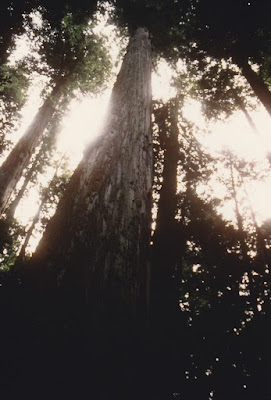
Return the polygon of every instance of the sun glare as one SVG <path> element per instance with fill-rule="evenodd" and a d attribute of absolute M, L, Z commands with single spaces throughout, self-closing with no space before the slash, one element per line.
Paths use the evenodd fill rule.
<path fill-rule="evenodd" d="M 67 115 L 62 124 L 62 128 L 58 138 L 57 146 L 60 151 L 67 154 L 71 160 L 72 166 L 74 168 L 82 158 L 85 148 L 89 145 L 100 135 L 103 121 L 105 116 L 110 95 L 110 90 L 107 90 L 104 94 L 95 98 L 85 98 L 81 100 L 73 101 L 70 106 L 70 110 Z"/>

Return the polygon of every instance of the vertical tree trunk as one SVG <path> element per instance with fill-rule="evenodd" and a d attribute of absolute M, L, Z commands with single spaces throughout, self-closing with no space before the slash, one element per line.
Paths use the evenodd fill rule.
<path fill-rule="evenodd" d="M 255 72 L 253 70 L 249 64 L 247 58 L 235 56 L 233 60 L 238 66 L 241 70 L 244 76 L 247 80 L 253 90 L 255 94 L 262 103 L 266 109 L 269 114 L 271 115 L 271 93 L 268 88 L 267 86 L 259 75 Z"/>
<path fill-rule="evenodd" d="M 52 92 L 40 108 L 35 117 L 34 120 L 25 133 L 15 146 L 5 161 L 0 168 L 0 217 L 1 217 L 7 206 L 11 196 L 17 184 L 22 176 L 24 170 L 27 166 L 38 145 L 40 144 L 44 130 L 46 129 L 55 111 L 61 96 L 62 89 L 61 85 L 56 85 Z"/>
<path fill-rule="evenodd" d="M 235 207 L 235 213 L 239 235 L 240 244 L 241 252 L 242 257 L 245 264 L 250 264 L 248 253 L 249 250 L 245 240 L 245 234 L 243 226 L 243 218 L 242 218 L 237 197 L 236 187 L 233 170 L 233 164 L 231 159 L 230 162 L 230 169 L 231 181 L 232 197 L 234 201 Z M 245 265 L 246 269 L 247 265 Z"/>
<path fill-rule="evenodd" d="M 179 142 L 178 137 L 179 133 L 178 122 L 179 100 L 175 99 L 164 106 L 156 118 L 159 129 L 159 135 L 161 147 L 164 151 L 164 158 L 162 178 L 163 178 L 158 205 L 158 210 L 155 234 L 154 235 L 153 255 L 152 278 L 152 311 L 153 317 L 159 320 L 172 317 L 171 312 L 175 312 L 178 305 L 178 291 L 176 285 L 176 281 L 178 285 L 176 266 L 179 257 L 180 247 L 182 247 L 181 239 L 178 233 L 178 225 L 175 218 L 177 206 L 177 172 L 179 156 Z"/>
<path fill-rule="evenodd" d="M 157 220 L 157 232 L 160 231 L 167 230 L 167 227 L 172 225 L 175 220 L 177 201 L 176 197 L 177 187 L 177 170 L 179 155 L 179 145 L 178 136 L 179 132 L 178 125 L 178 109 L 179 105 L 177 100 L 175 100 L 175 104 L 166 105 L 170 125 L 167 130 L 167 132 L 160 132 L 164 134 L 164 158 L 163 179 L 163 183 L 160 192 L 160 196 Z"/>
<path fill-rule="evenodd" d="M 255 289 L 255 280 L 254 280 L 251 268 L 251 260 L 248 254 L 249 250 L 248 246 L 245 239 L 246 233 L 245 235 L 243 220 L 239 207 L 237 196 L 236 188 L 233 171 L 233 164 L 231 159 L 230 161 L 230 168 L 232 187 L 232 194 L 235 205 L 235 212 L 236 216 L 239 235 L 240 245 L 244 272 L 247 272 L 248 277 L 249 281 L 249 287 L 251 307 L 254 314 L 254 316 L 257 312 L 257 295 Z"/>
<path fill-rule="evenodd" d="M 147 30 L 138 28 L 131 40 L 111 96 L 108 117 L 101 136 L 94 145 L 88 149 L 73 176 L 54 216 L 50 222 L 33 258 L 33 265 L 40 273 L 39 278 L 45 284 L 71 288 L 80 295 L 84 292 L 83 301 L 91 303 L 95 311 L 99 306 L 106 311 L 111 310 L 113 314 L 136 307 L 145 295 L 145 286 L 146 264 L 149 250 L 152 182 L 151 92 L 151 46 Z"/>

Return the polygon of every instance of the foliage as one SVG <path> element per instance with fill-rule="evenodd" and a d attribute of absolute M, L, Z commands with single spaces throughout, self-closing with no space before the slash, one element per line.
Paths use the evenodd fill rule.
<path fill-rule="evenodd" d="M 223 60 L 218 61 L 206 57 L 199 62 L 187 63 L 187 71 L 189 84 L 190 88 L 187 94 L 201 102 L 203 114 L 209 119 L 216 121 L 219 119 L 226 119 L 239 109 L 253 110 L 257 106 L 251 90 L 243 79 L 238 69 L 232 64 Z M 175 80 L 175 86 L 180 90 L 184 78 L 181 73 Z"/>
<path fill-rule="evenodd" d="M 118 24 L 121 28 L 127 27 L 130 34 L 139 26 L 145 27 L 149 30 L 152 41 L 154 59 L 161 57 L 165 58 L 169 61 L 176 62 L 180 56 L 184 54 L 187 50 L 187 44 L 185 41 L 185 33 L 182 28 L 186 17 L 186 13 L 189 9 L 189 5 L 187 1 L 182 2 L 178 2 L 174 0 L 166 1 L 162 0 L 156 1 L 150 0 L 146 1 L 142 0 L 113 0 L 108 2 L 113 6 L 113 21 Z"/>
<path fill-rule="evenodd" d="M 24 63 L 18 65 L 12 66 L 6 64 L 4 65 L 0 65 L 0 94 L 1 98 L 0 103 L 0 113 L 1 117 L 0 122 L 0 154 L 9 147 L 11 143 L 7 138 L 8 133 L 16 127 L 20 115 L 20 111 L 26 99 L 27 91 L 29 84 L 29 80 L 27 76 L 27 70 L 25 67 Z"/>
<path fill-rule="evenodd" d="M 39 35 L 41 43 L 39 50 L 41 61 L 47 68 L 43 73 L 49 74 L 53 83 L 64 78 L 66 85 L 70 90 L 79 88 L 85 91 L 95 91 L 100 86 L 102 86 L 108 77 L 108 71 L 110 67 L 110 61 L 105 49 L 103 40 L 93 33 L 92 28 L 85 23 L 77 23 L 74 15 L 68 12 L 63 18 L 60 25 L 57 30 L 52 29 L 50 21 L 44 20 L 41 28 L 36 28 L 36 35 Z"/>
<path fill-rule="evenodd" d="M 5 277 L 5 275 L 15 263 L 17 256 L 17 252 L 20 246 L 21 240 L 25 233 L 24 227 L 15 220 L 4 219 L 0 221 L 0 230 L 1 234 L 0 239 L 0 253 L 1 251 L 0 260 L 0 269 L 3 273 Z"/>
<path fill-rule="evenodd" d="M 180 109 L 179 114 L 179 149 L 177 149 L 179 160 L 179 173 L 166 179 L 179 179 L 175 217 L 175 231 L 170 230 L 168 225 L 163 237 L 170 243 L 163 261 L 163 268 L 167 268 L 174 257 L 175 267 L 174 275 L 180 280 L 177 286 L 180 304 L 180 315 L 173 314 L 179 321 L 177 338 L 183 345 L 175 344 L 176 350 L 180 355 L 179 366 L 183 371 L 176 379 L 179 383 L 179 390 L 184 399 L 193 399 L 199 396 L 204 399 L 252 398 L 258 393 L 266 393 L 268 383 L 264 379 L 262 389 L 257 384 L 257 368 L 262 374 L 268 363 L 268 357 L 263 356 L 266 346 L 255 342 L 260 335 L 262 343 L 268 342 L 270 306 L 269 308 L 270 288 L 270 231 L 267 220 L 261 227 L 257 223 L 243 185 L 259 176 L 257 164 L 238 158 L 227 151 L 215 159 L 204 153 L 197 139 L 197 129 L 183 117 Z M 170 123 L 167 105 L 155 103 L 154 107 L 155 117 L 155 190 L 159 194 L 165 184 L 164 180 L 165 156 L 170 129 Z M 201 185 L 206 185 L 217 173 L 227 187 L 227 196 L 231 198 L 237 223 L 226 221 L 217 211 L 226 199 L 216 198 L 212 195 L 202 195 L 204 191 Z M 164 304 L 169 294 L 165 281 L 163 283 Z M 256 331 L 258 326 L 265 326 L 268 331 L 259 335 Z M 169 207 L 171 198 L 157 205 Z M 155 244 L 157 239 L 155 231 L 153 251 L 160 253 Z M 240 197 L 247 205 L 247 210 L 240 204 Z M 233 383 L 229 389 L 225 384 L 228 379 Z M 168 134 L 160 135 L 166 129 Z M 172 341 L 172 335 L 167 340 Z"/>

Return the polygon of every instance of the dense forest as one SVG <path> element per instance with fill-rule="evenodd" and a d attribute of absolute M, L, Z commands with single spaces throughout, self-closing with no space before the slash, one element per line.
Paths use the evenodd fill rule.
<path fill-rule="evenodd" d="M 191 400 L 270 400 L 271 335 L 271 219 L 258 213 L 252 198 L 253 191 L 260 191 L 258 183 L 270 184 L 271 149 L 254 119 L 258 112 L 268 120 L 271 115 L 271 6 L 267 0 L 100 0 L 0 0 L 0 217 L 1 393 L 4 399 L 31 398 L 39 399 L 148 400 L 168 399 Z M 72 157 L 57 146 L 64 119 L 73 113 L 73 100 L 98 97 L 109 88 L 111 93 L 99 135 L 87 145 L 77 167 Z M 211 151 L 206 144 L 211 141 L 219 121 L 231 130 L 230 119 L 236 115 L 242 115 L 247 125 L 247 139 L 251 133 L 262 150 L 262 158 L 247 157 L 244 142 L 239 153 L 226 146 L 218 151 Z M 171 95 L 166 99 L 152 96 L 152 76 L 164 62 L 171 76 Z M 34 98 L 32 121 L 21 135 L 17 134 L 28 105 Z M 201 105 L 200 113 L 187 114 L 187 104 Z M 78 125 L 72 135 L 79 140 L 82 127 Z M 29 208 L 35 209 L 31 216 L 23 218 Z"/>

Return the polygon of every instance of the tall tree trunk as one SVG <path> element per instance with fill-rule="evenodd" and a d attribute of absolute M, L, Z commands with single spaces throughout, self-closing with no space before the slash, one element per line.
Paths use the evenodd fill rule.
<path fill-rule="evenodd" d="M 157 320 L 165 319 L 165 317 L 170 318 L 170 311 L 174 312 L 178 306 L 178 291 L 176 286 L 179 282 L 176 275 L 177 273 L 176 265 L 179 259 L 178 254 L 180 252 L 181 240 L 178 230 L 179 225 L 175 219 L 177 206 L 177 172 L 179 156 L 179 144 L 178 137 L 179 133 L 178 122 L 179 100 L 176 99 L 164 105 L 156 119 L 159 129 L 159 136 L 161 147 L 164 151 L 164 158 L 162 178 L 163 178 L 158 205 L 158 211 L 156 224 L 156 228 L 154 236 L 153 255 L 152 280 L 152 311 Z M 164 123 L 168 120 L 168 124 Z"/>
<path fill-rule="evenodd" d="M 151 48 L 148 31 L 139 27 L 131 39 L 112 93 L 107 121 L 101 136 L 94 145 L 87 149 L 83 159 L 76 170 L 60 203 L 55 215 L 50 222 L 33 258 L 32 264 L 36 271 L 41 282 L 48 287 L 57 286 L 72 289 L 71 293 L 76 293 L 95 310 L 99 308 L 117 315 L 125 310 L 135 309 L 139 303 L 145 306 L 145 296 L 146 266 L 149 250 L 152 183 L 152 145 L 151 122 Z"/>
<path fill-rule="evenodd" d="M 160 196 L 157 220 L 157 227 L 156 232 L 160 231 L 167 230 L 167 227 L 172 225 L 175 220 L 177 201 L 176 197 L 177 187 L 177 170 L 179 155 L 179 145 L 178 136 L 179 132 L 178 125 L 178 110 L 179 106 L 177 98 L 174 103 L 166 104 L 166 110 L 170 124 L 167 128 L 165 126 L 166 132 L 161 132 L 159 137 L 164 136 L 164 143 L 162 146 L 164 149 L 164 154 L 163 183 L 160 192 Z"/>
<path fill-rule="evenodd" d="M 233 58 L 233 60 L 238 66 L 241 70 L 244 76 L 247 80 L 253 90 L 255 94 L 262 103 L 266 109 L 269 114 L 271 115 L 271 93 L 261 77 L 252 69 L 248 62 L 248 59 L 244 57 L 239 57 L 237 56 Z"/>
<path fill-rule="evenodd" d="M 55 86 L 52 92 L 38 111 L 31 125 L 30 125 L 25 133 L 15 146 L 5 161 L 0 168 L 0 217 L 1 217 L 7 206 L 11 196 L 17 184 L 22 176 L 24 170 L 28 165 L 35 150 L 41 141 L 43 133 L 51 120 L 62 95 L 62 85 L 60 84 Z"/>

